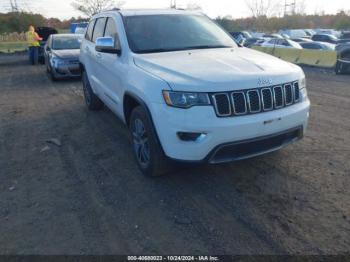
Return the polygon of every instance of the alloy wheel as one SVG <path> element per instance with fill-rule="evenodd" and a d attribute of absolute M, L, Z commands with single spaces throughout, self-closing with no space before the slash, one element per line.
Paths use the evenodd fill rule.
<path fill-rule="evenodd" d="M 137 159 L 140 165 L 147 167 L 150 161 L 150 157 L 151 153 L 150 154 L 149 140 L 145 127 L 144 123 L 139 119 L 138 118 L 134 120 L 132 127 L 133 142 L 134 148 L 134 149 Z"/>

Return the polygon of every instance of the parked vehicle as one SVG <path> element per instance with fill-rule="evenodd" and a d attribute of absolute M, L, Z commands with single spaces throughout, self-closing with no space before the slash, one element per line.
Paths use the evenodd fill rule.
<path fill-rule="evenodd" d="M 300 42 L 302 43 L 298 43 L 305 49 L 321 50 L 334 51 L 336 46 L 336 45 L 328 43 L 322 42 Z"/>
<path fill-rule="evenodd" d="M 305 42 L 313 42 L 313 40 L 306 38 L 295 38 L 291 39 L 291 40 L 298 43 Z"/>
<path fill-rule="evenodd" d="M 288 39 L 270 39 L 261 44 L 261 46 L 266 47 L 284 48 L 291 48 L 302 49 L 302 48 L 298 43 Z"/>
<path fill-rule="evenodd" d="M 129 128 L 132 139 L 134 154 L 141 172 L 151 176 L 163 174 L 169 168 L 168 159 L 190 162 L 220 163 L 253 157 L 279 149 L 302 138 L 307 125 L 310 105 L 305 86 L 305 75 L 300 67 L 263 53 L 246 48 L 239 48 L 230 35 L 201 13 L 178 10 L 123 10 L 103 12 L 92 17 L 85 38 L 82 42 L 80 60 L 83 73 L 83 88 L 87 107 L 92 110 L 101 109 L 104 104 L 119 116 Z"/>
<path fill-rule="evenodd" d="M 278 34 L 264 34 L 263 37 L 266 38 L 273 38 L 284 39 L 284 37 L 282 35 Z"/>
<path fill-rule="evenodd" d="M 338 44 L 350 42 L 350 39 L 338 39 L 336 36 L 328 34 L 317 34 L 312 37 L 313 42 L 314 41 L 325 42 L 333 44 Z"/>
<path fill-rule="evenodd" d="M 340 39 L 350 39 L 350 31 L 344 31 L 346 32 L 342 32 L 342 35 L 341 33 Z"/>
<path fill-rule="evenodd" d="M 246 39 L 252 38 L 252 35 L 247 31 L 241 31 L 237 32 L 231 32 L 230 34 L 235 38 L 239 37 L 240 36 Z"/>
<path fill-rule="evenodd" d="M 286 30 L 280 30 L 278 33 L 283 36 L 287 36 L 292 39 L 293 38 L 309 38 L 308 34 L 304 31 L 306 30 L 298 29 L 290 29 Z"/>
<path fill-rule="evenodd" d="M 339 38 L 341 36 L 341 32 L 333 29 L 315 29 L 316 34 L 323 34 L 332 35 L 336 37 L 337 38 Z"/>
<path fill-rule="evenodd" d="M 307 36 L 311 38 L 315 33 L 316 35 L 316 31 L 312 29 L 303 29 L 304 31 L 307 35 Z"/>
<path fill-rule="evenodd" d="M 77 34 L 57 34 L 50 36 L 45 46 L 45 62 L 47 71 L 50 75 L 53 81 L 64 78 L 81 77 L 81 72 L 79 63 L 80 47 L 82 36 Z"/>
<path fill-rule="evenodd" d="M 44 47 L 50 35 L 55 34 L 59 33 L 58 32 L 57 30 L 51 27 L 38 27 L 34 30 L 38 33 L 39 36 L 43 38 L 40 42 L 39 52 L 38 61 L 43 64 L 45 63 L 44 54 Z"/>
<path fill-rule="evenodd" d="M 263 38 L 259 38 L 251 37 L 253 38 L 246 39 L 243 44 L 244 47 L 252 47 L 253 45 L 258 46 L 259 46 L 267 40 Z"/>
<path fill-rule="evenodd" d="M 339 74 L 350 73 L 350 43 L 344 43 L 346 44 L 341 44 L 336 46 L 336 50 L 338 54 L 337 64 L 336 65 L 335 70 L 336 74 Z"/>
<path fill-rule="evenodd" d="M 242 45 L 243 45 L 246 40 L 252 38 L 251 34 L 249 32 L 245 31 L 241 31 L 239 32 L 232 32 L 230 33 L 231 35 L 235 40 L 237 44 Z"/>

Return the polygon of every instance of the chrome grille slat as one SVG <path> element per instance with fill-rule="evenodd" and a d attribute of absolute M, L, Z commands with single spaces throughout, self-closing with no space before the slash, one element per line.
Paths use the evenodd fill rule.
<path fill-rule="evenodd" d="M 276 86 L 274 87 L 273 88 L 274 100 L 274 104 L 276 109 L 282 108 L 284 105 L 284 98 L 283 100 L 284 94 L 282 86 Z M 277 94 L 276 90 L 280 90 L 281 94 L 281 98 L 279 99 L 277 96 L 279 95 Z M 280 100 L 280 103 L 279 101 Z"/>
<path fill-rule="evenodd" d="M 294 103 L 299 102 L 300 98 L 300 93 L 299 84 L 298 82 L 294 82 L 293 85 L 293 99 Z"/>
<path fill-rule="evenodd" d="M 218 117 L 239 116 L 250 114 L 255 114 L 257 113 L 280 109 L 301 101 L 300 97 L 299 82 L 295 81 L 281 85 L 237 91 L 215 93 L 211 94 L 211 99 L 213 103 L 215 111 Z"/>
<path fill-rule="evenodd" d="M 269 111 L 273 109 L 273 99 L 272 92 L 270 88 L 262 88 L 261 90 L 261 94 L 262 106 L 264 111 Z M 270 93 L 268 95 L 270 102 L 270 106 L 267 106 L 268 102 L 264 100 L 266 100 L 265 94 L 263 93 L 267 93 L 266 92 Z"/>
<path fill-rule="evenodd" d="M 229 96 L 227 93 L 217 93 L 212 96 L 214 104 L 215 109 L 218 116 L 223 117 L 229 116 L 232 115 L 231 104 Z M 219 96 L 225 96 L 227 98 L 227 102 L 228 104 L 226 109 L 227 111 L 227 113 L 223 113 L 221 109 L 219 109 L 218 101 L 217 100 Z M 223 107 L 225 107 L 224 105 Z"/>
<path fill-rule="evenodd" d="M 284 87 L 284 101 L 286 106 L 288 106 L 292 104 L 293 104 L 293 94 L 292 85 L 290 84 L 285 84 Z"/>
<path fill-rule="evenodd" d="M 247 93 L 247 99 L 249 111 L 251 113 L 257 113 L 261 111 L 261 100 L 260 95 L 258 90 L 249 90 Z M 253 109 L 251 108 L 256 105 L 253 103 L 255 99 L 255 98 L 251 96 L 255 94 L 259 98 L 257 99 L 258 105 L 258 109 Z"/>
<path fill-rule="evenodd" d="M 244 92 L 233 92 L 231 95 L 232 102 L 233 106 L 234 114 L 237 115 L 242 115 L 247 113 L 247 104 L 246 97 Z M 244 100 L 244 111 L 240 112 L 238 111 L 242 111 L 237 109 L 238 106 L 236 106 L 236 100 L 235 95 L 241 95 L 243 100 Z"/>

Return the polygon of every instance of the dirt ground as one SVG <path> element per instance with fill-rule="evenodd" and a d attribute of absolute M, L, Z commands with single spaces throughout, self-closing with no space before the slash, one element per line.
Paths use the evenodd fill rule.
<path fill-rule="evenodd" d="M 107 109 L 97 112 L 89 112 L 85 106 L 79 81 L 63 81 L 54 83 L 49 80 L 43 66 L 30 67 L 25 56 L 15 55 L 2 55 L 0 62 L 0 254 L 233 254 L 350 254 L 350 76 L 336 76 L 330 71 L 305 68 L 312 107 L 308 132 L 303 140 L 278 152 L 252 159 L 229 164 L 212 166 L 206 165 L 182 169 L 173 174 L 159 178 L 147 178 L 140 173 L 133 158 L 127 130 L 120 121 Z M 61 146 L 45 142 L 53 138 L 57 139 Z"/>

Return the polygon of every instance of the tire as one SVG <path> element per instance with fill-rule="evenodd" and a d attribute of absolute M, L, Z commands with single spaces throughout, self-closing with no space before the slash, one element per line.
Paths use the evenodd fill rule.
<path fill-rule="evenodd" d="M 55 82 L 59 79 L 54 75 L 54 73 L 51 69 L 50 73 L 50 77 L 53 82 Z"/>
<path fill-rule="evenodd" d="M 83 88 L 85 101 L 87 106 L 89 110 L 95 111 L 100 110 L 102 109 L 104 105 L 102 101 L 95 95 L 92 89 L 87 76 L 86 71 L 83 71 L 82 76 Z"/>
<path fill-rule="evenodd" d="M 142 173 L 148 176 L 153 177 L 165 175 L 170 170 L 171 164 L 169 160 L 165 155 L 156 134 L 156 132 L 149 114 L 143 106 L 137 106 L 132 112 L 130 117 L 129 126 L 129 130 L 131 135 L 133 147 L 133 152 L 138 165 Z"/>
<path fill-rule="evenodd" d="M 342 62 L 338 61 L 337 61 L 335 69 L 335 73 L 338 75 L 340 75 L 344 73 L 344 66 Z"/>

